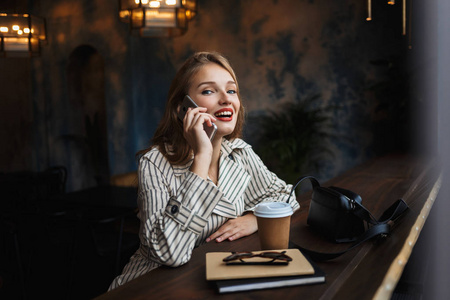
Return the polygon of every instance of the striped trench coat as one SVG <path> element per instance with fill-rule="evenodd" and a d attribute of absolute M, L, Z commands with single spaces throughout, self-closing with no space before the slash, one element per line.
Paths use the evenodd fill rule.
<path fill-rule="evenodd" d="M 240 139 L 230 141 L 223 139 L 219 164 L 219 175 L 217 187 L 212 181 L 203 179 L 189 170 L 192 160 L 184 165 L 171 165 L 156 147 L 141 157 L 138 170 L 139 183 L 138 202 L 139 212 L 138 216 L 141 222 L 140 231 L 140 247 L 125 266 L 122 274 L 115 278 L 109 289 L 112 289 L 148 272 L 161 265 L 176 267 L 188 262 L 194 248 L 200 245 L 223 224 L 229 219 L 241 216 L 245 211 L 250 211 L 260 202 L 276 201 L 285 202 L 288 198 L 293 185 L 288 185 L 271 172 L 267 168 L 253 150 L 251 146 Z M 290 203 L 294 210 L 300 209 L 293 193 Z"/>

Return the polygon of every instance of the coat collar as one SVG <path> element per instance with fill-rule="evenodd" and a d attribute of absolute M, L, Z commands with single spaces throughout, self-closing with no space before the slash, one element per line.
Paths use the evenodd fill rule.
<path fill-rule="evenodd" d="M 252 147 L 240 139 L 237 139 L 230 141 L 223 139 L 221 149 L 221 154 L 219 164 L 219 174 L 218 187 L 223 193 L 223 197 L 221 198 L 213 212 L 219 215 L 229 218 L 235 218 L 242 213 L 242 208 L 235 204 L 242 196 L 251 178 L 251 177 L 240 162 L 241 158 L 233 152 L 237 151 L 235 150 Z M 188 172 L 193 160 L 193 158 L 186 163 L 187 164 L 174 166 L 173 168 L 175 176 L 181 176 Z"/>
<path fill-rule="evenodd" d="M 252 147 L 241 139 L 235 139 L 231 141 L 227 140 L 228 139 L 223 139 L 221 146 L 221 165 L 224 158 L 225 159 L 229 159 L 233 160 L 233 158 L 232 153 L 237 149 L 242 149 Z M 193 162 L 193 157 L 190 158 L 185 164 L 179 165 L 174 165 L 173 167 L 175 177 L 176 176 L 180 176 L 188 172 Z"/>

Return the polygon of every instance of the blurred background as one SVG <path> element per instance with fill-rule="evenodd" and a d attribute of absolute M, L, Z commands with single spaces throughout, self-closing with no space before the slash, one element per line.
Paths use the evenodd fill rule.
<path fill-rule="evenodd" d="M 1 170 L 6 172 L 26 169 L 43 170 L 49 166 L 62 165 L 68 169 L 67 190 L 71 191 L 107 182 L 110 176 L 136 170 L 135 153 L 147 146 L 163 113 L 168 89 L 174 74 L 186 58 L 196 51 L 216 50 L 228 57 L 237 74 L 248 115 L 245 138 L 257 148 L 259 142 L 254 138 L 260 127 L 254 119 L 282 110 L 285 103 L 305 103 L 301 111 L 319 109 L 323 112 L 322 118 L 312 116 L 301 128 L 295 128 L 296 139 L 317 139 L 321 131 L 327 131 L 318 146 L 299 156 L 323 156 L 315 161 L 318 169 L 297 169 L 297 174 L 312 173 L 324 179 L 330 178 L 376 155 L 394 151 L 415 150 L 435 143 L 437 138 L 427 134 L 419 147 L 413 143 L 426 119 L 436 114 L 435 107 L 420 88 L 420 77 L 435 61 L 435 57 L 422 56 L 424 46 L 421 41 L 425 23 L 421 17 L 431 4 L 416 3 L 411 14 L 418 19 L 407 20 L 407 35 L 402 34 L 402 2 L 389 6 L 386 1 L 375 1 L 372 6 L 372 21 L 366 21 L 368 14 L 367 1 L 358 0 L 341 2 L 329 1 L 198 1 L 197 12 L 184 35 L 176 37 L 148 38 L 130 34 L 130 26 L 119 19 L 119 1 L 90 0 L 48 1 L 8 1 L 2 1 L 3 7 L 18 11 L 27 11 L 46 20 L 46 41 L 41 43 L 39 56 L 31 58 L 1 58 L 1 138 L 4 142 L 0 159 Z M 308 135 L 309 128 L 322 127 Z M 305 159 L 293 156 L 292 160 Z M 279 171 L 280 178 L 286 175 Z"/>
<path fill-rule="evenodd" d="M 149 28 L 138 18 L 148 14 L 136 1 L 86 0 L 1 0 L 0 14 L 29 14 L 43 19 L 25 19 L 30 24 L 44 24 L 36 42 L 28 42 L 33 49 L 31 54 L 18 43 L 9 45 L 3 38 L 0 63 L 0 171 L 13 198 L 18 196 L 17 186 L 25 203 L 33 199 L 45 200 L 73 193 L 112 185 L 120 189 L 100 192 L 101 196 L 126 192 L 130 202 L 125 206 L 132 209 L 135 189 L 136 152 L 147 146 L 164 111 L 168 88 L 177 70 L 188 56 L 197 51 L 219 51 L 229 59 L 237 75 L 247 115 L 244 137 L 277 175 L 291 183 L 300 175 L 313 175 L 324 181 L 374 157 L 392 153 L 438 156 L 447 153 L 446 142 L 448 67 L 445 14 L 450 11 L 445 0 L 419 1 L 377 1 L 347 0 L 343 1 L 285 0 L 212 0 L 184 1 L 186 10 L 178 21 L 182 29 L 158 30 Z M 12 258 L 19 248 L 11 246 L 34 224 L 44 224 L 42 216 L 34 213 L 45 211 L 45 222 L 54 222 L 58 212 L 42 209 L 55 206 L 44 201 L 47 206 L 40 206 L 29 216 L 3 214 L 5 233 L 1 246 Z M 29 270 L 20 275 L 15 265 L 3 272 L 0 291 L 14 290 L 9 280 L 28 287 L 31 278 L 40 274 Z M 72 269 L 69 295 L 89 285 L 75 281 L 90 273 L 89 266 L 100 261 L 94 255 L 90 264 Z M 40 261 L 40 268 L 46 269 L 39 256 L 52 260 L 65 251 L 40 253 L 25 245 L 23 264 Z M 136 218 L 112 212 L 115 229 L 126 219 L 124 233 L 136 233 Z M 104 292 L 114 276 L 111 271 L 104 280 L 79 298 L 89 298 Z M 88 259 L 74 259 L 71 239 L 64 247 L 68 252 L 61 260 L 77 264 Z M 68 285 L 64 282 L 33 289 L 47 295 L 61 295 L 50 289 Z M 119 260 L 122 266 L 137 243 L 131 243 Z M 41 277 L 43 281 L 55 282 L 55 274 L 62 271 L 56 269 Z M 54 179 L 55 187 L 36 183 L 42 176 Z M 94 237 L 92 219 L 85 217 L 86 232 Z M 97 214 L 94 222 L 97 226 L 106 219 Z M 59 225 L 78 230 L 79 223 Z M 117 264 L 117 254 L 104 264 Z M 22 219 L 30 222 L 19 229 Z M 36 186 L 27 190 L 29 180 Z M 5 196 L 3 203 L 13 201 Z"/>

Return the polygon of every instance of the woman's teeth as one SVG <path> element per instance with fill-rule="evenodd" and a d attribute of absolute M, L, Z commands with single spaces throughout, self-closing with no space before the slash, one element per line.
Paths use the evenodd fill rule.
<path fill-rule="evenodd" d="M 232 112 L 228 111 L 223 111 L 225 112 L 220 112 L 215 114 L 216 117 L 230 117 L 232 114 Z"/>

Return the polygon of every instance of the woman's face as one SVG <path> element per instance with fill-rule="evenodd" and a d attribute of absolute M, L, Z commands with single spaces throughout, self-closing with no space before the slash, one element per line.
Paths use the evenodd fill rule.
<path fill-rule="evenodd" d="M 237 87 L 233 78 L 227 70 L 215 63 L 209 63 L 202 67 L 194 77 L 190 87 L 188 93 L 198 106 L 207 108 L 207 113 L 213 115 L 217 120 L 215 123 L 218 128 L 216 135 L 222 137 L 232 133 L 236 124 L 240 106 L 240 101 L 237 92 Z"/>

